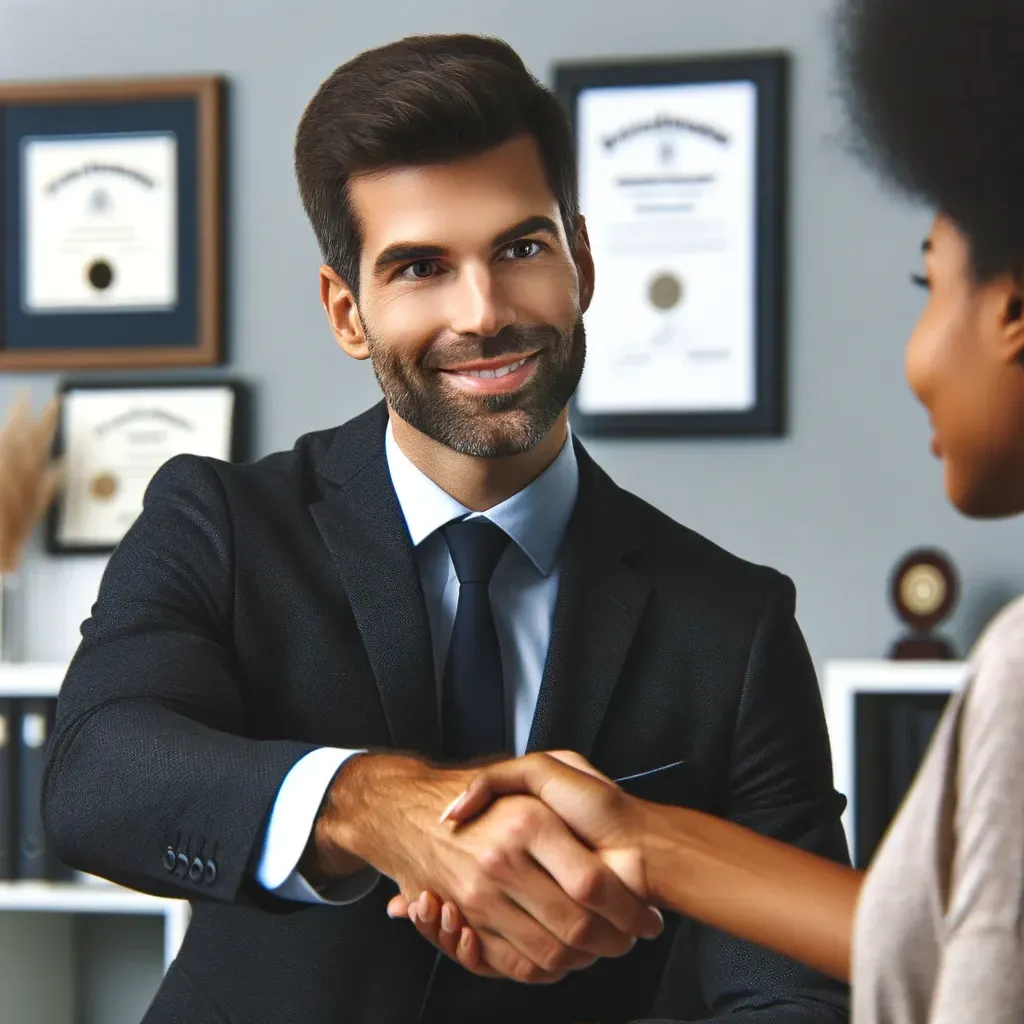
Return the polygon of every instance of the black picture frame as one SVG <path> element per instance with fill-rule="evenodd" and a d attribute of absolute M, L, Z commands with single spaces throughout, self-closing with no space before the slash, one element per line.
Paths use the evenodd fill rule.
<path fill-rule="evenodd" d="M 250 384 L 238 378 L 214 379 L 150 379 L 142 380 L 110 379 L 67 379 L 61 382 L 58 389 L 59 406 L 57 427 L 53 447 L 53 457 L 60 459 L 66 455 L 67 395 L 76 392 L 103 392 L 189 390 L 228 390 L 233 396 L 230 424 L 230 441 L 227 461 L 234 463 L 247 461 L 252 455 L 252 411 L 253 393 Z M 62 514 L 65 507 L 66 493 L 61 487 L 47 512 L 44 536 L 45 549 L 50 555 L 71 556 L 77 555 L 90 556 L 111 554 L 116 548 L 116 543 L 68 543 L 61 539 Z"/>
<path fill-rule="evenodd" d="M 857 692 L 854 705 L 855 769 L 855 847 L 851 852 L 854 866 L 863 870 L 870 864 L 917 774 L 941 718 L 954 694 L 949 691 L 905 691 Z"/>
<path fill-rule="evenodd" d="M 225 188 L 227 79 L 207 75 L 11 83 L 0 84 L 0 299 L 0 371 L 62 372 L 92 369 L 144 369 L 220 365 L 224 360 L 225 306 L 224 300 L 226 216 Z M 26 142 L 40 140 L 94 140 L 147 136 L 173 137 L 175 182 L 174 251 L 175 298 L 169 308 L 117 307 L 32 309 L 26 300 L 28 233 L 24 183 Z M 109 180 L 138 181 L 141 187 L 153 187 L 135 167 L 86 160 L 51 184 L 109 193 Z M 106 279 L 95 287 L 109 287 L 109 238 L 96 240 L 93 266 L 104 270 Z M 83 222 L 68 229 L 78 231 L 89 225 Z"/>
<path fill-rule="evenodd" d="M 573 429 L 584 435 L 616 437 L 777 437 L 786 434 L 786 377 L 787 199 L 790 55 L 780 50 L 751 53 L 622 61 L 563 62 L 555 66 L 555 89 L 567 112 L 579 152 L 578 103 L 584 90 L 632 86 L 750 82 L 756 87 L 755 314 L 754 406 L 746 410 L 686 411 L 587 412 L 581 407 L 577 393 L 570 406 Z M 601 278 L 601 264 L 597 266 L 599 288 L 615 287 Z"/>

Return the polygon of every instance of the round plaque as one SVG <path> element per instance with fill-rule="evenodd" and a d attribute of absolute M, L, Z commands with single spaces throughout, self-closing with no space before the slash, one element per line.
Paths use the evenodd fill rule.
<path fill-rule="evenodd" d="M 87 267 L 87 278 L 91 287 L 98 291 L 106 290 L 114 281 L 114 270 L 111 264 L 106 260 L 101 258 L 94 261 Z"/>
<path fill-rule="evenodd" d="M 958 598 L 958 579 L 951 562 L 943 553 L 932 549 L 921 549 L 908 553 L 895 569 L 891 583 L 891 597 L 897 612 L 902 620 L 916 630 L 923 631 L 931 630 L 949 615 L 955 606 Z"/>

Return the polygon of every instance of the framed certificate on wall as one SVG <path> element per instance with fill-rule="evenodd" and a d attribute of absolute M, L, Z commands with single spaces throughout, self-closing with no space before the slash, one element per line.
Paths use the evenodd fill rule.
<path fill-rule="evenodd" d="M 596 266 L 598 286 L 586 318 L 588 360 L 572 407 L 573 427 L 583 433 L 610 435 L 778 435 L 784 431 L 783 378 L 785 255 L 784 243 L 788 58 L 780 53 L 737 57 L 645 62 L 569 64 L 556 67 L 556 88 L 571 118 L 579 164 L 581 205 Z"/>
<path fill-rule="evenodd" d="M 238 381 L 161 382 L 149 384 L 84 382 L 63 383 L 60 393 L 60 411 L 55 448 L 63 464 L 63 485 L 49 513 L 46 548 L 54 554 L 100 554 L 112 552 L 142 510 L 144 494 L 154 475 L 167 460 L 179 454 L 207 456 L 234 463 L 248 457 L 248 390 Z"/>
<path fill-rule="evenodd" d="M 210 365 L 222 361 L 223 193 L 224 82 L 215 76 L 192 78 L 134 79 L 0 85 L 0 225 L 4 230 L 0 255 L 0 370 L 44 371 L 92 368 Z"/>

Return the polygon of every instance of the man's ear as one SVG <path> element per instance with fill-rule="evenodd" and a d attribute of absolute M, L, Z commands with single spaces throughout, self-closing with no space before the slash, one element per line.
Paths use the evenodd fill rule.
<path fill-rule="evenodd" d="M 337 342 L 344 352 L 355 359 L 364 360 L 370 355 L 355 295 L 344 280 L 329 266 L 323 264 L 320 268 L 320 285 L 321 301 Z"/>
<path fill-rule="evenodd" d="M 586 312 L 593 299 L 595 284 L 595 268 L 585 218 L 580 214 L 575 243 L 575 260 L 579 276 L 580 294 L 580 312 Z"/>
<path fill-rule="evenodd" d="M 1008 275 L 1001 287 L 1001 343 L 1008 357 L 1024 364 L 1024 274 Z"/>

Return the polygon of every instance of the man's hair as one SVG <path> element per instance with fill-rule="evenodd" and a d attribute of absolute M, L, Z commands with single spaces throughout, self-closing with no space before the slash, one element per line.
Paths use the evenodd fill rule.
<path fill-rule="evenodd" d="M 302 201 L 320 246 L 323 261 L 335 270 L 354 292 L 358 292 L 361 231 L 350 201 L 347 185 L 353 175 L 403 166 L 437 164 L 480 153 L 524 133 L 534 136 L 548 180 L 558 204 L 570 245 L 574 245 L 578 219 L 578 179 L 575 152 L 568 121 L 557 98 L 537 81 L 511 47 L 497 39 L 465 35 L 411 37 L 361 54 L 335 70 L 309 102 L 298 126 L 295 147 L 295 169 Z"/>
<path fill-rule="evenodd" d="M 846 101 L 860 155 L 903 191 L 924 200 L 955 222 L 970 243 L 974 274 L 981 280 L 1024 269 L 1024 2 L 1020 0 L 842 0 L 838 25 L 840 66 Z"/>

